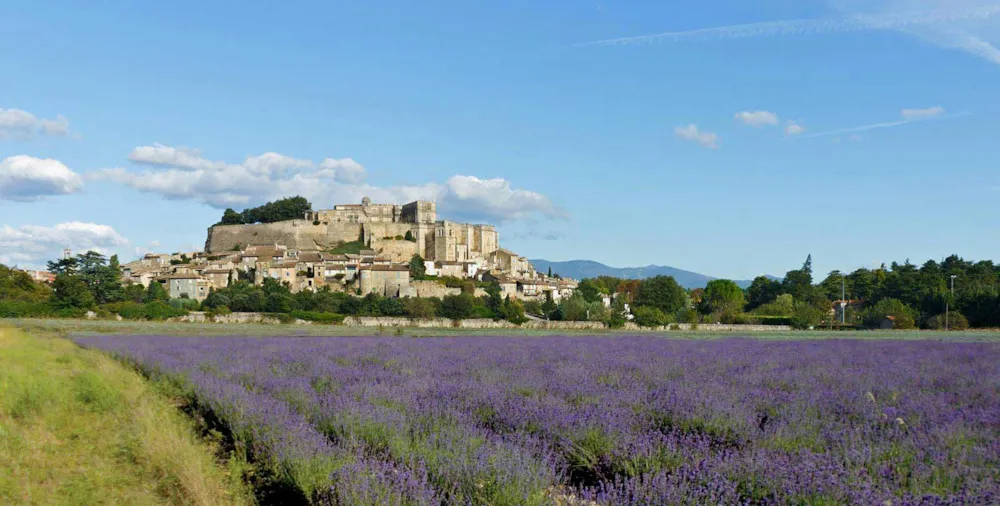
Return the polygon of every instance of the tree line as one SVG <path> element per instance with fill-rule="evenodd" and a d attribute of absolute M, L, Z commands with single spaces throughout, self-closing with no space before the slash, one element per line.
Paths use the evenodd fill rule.
<path fill-rule="evenodd" d="M 962 329 L 970 327 L 1000 327 L 1000 267 L 990 261 L 972 262 L 953 255 L 940 262 L 929 261 L 918 267 L 907 261 L 844 274 L 836 270 L 814 284 L 811 255 L 799 269 L 788 271 L 782 279 L 759 276 L 744 290 L 731 280 L 713 280 L 703 289 L 685 290 L 669 275 L 637 280 L 602 277 L 582 280 L 573 296 L 559 300 L 519 301 L 503 296 L 498 284 L 439 278 L 444 285 L 461 289 L 461 293 L 441 298 L 393 298 L 337 292 L 325 288 L 292 294 L 289 285 L 268 278 L 261 287 L 250 283 L 251 276 L 232 280 L 227 288 L 212 290 L 204 302 L 170 298 L 165 288 L 156 281 L 147 287 L 122 282 L 118 258 L 90 252 L 48 263 L 48 269 L 56 275 L 51 287 L 33 280 L 27 273 L 0 265 L 0 317 L 56 316 L 79 317 L 91 310 L 101 316 L 143 319 L 163 319 L 200 309 L 214 312 L 263 312 L 333 321 L 345 315 L 505 319 L 521 323 L 529 315 L 555 320 L 600 321 L 617 328 L 625 324 L 626 303 L 639 326 L 658 327 L 678 323 L 739 323 L 791 325 L 800 328 L 841 325 L 831 310 L 842 295 L 851 301 L 842 317 L 847 328 L 881 328 L 888 319 L 894 328 Z M 415 278 L 426 277 L 421 259 L 415 257 L 410 266 Z"/>
<path fill-rule="evenodd" d="M 636 280 L 602 277 L 580 281 L 578 294 L 591 303 L 613 295 L 631 305 L 636 323 L 646 326 L 660 326 L 678 322 L 699 323 L 763 323 L 784 324 L 805 328 L 821 325 L 861 328 L 879 328 L 888 320 L 894 328 L 907 329 L 918 328 L 939 329 L 945 326 L 957 330 L 972 327 L 1000 327 L 1000 267 L 989 261 L 971 262 L 954 255 L 939 262 L 929 261 L 918 267 L 908 262 L 883 265 L 876 269 L 860 269 L 848 274 L 833 270 L 821 282 L 814 284 L 811 254 L 799 269 L 788 271 L 782 280 L 760 275 L 744 290 L 731 280 L 713 280 L 703 289 L 684 290 L 670 276 Z M 849 301 L 842 319 L 834 316 L 834 303 L 844 297 Z"/>
<path fill-rule="evenodd" d="M 260 206 L 246 209 L 240 212 L 227 207 L 218 225 L 229 225 L 271 223 L 296 219 L 302 219 L 306 213 L 312 211 L 312 205 L 305 197 L 297 196 L 269 202 Z"/>

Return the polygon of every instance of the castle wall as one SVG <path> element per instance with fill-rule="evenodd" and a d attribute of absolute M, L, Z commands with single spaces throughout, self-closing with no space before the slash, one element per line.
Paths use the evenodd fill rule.
<path fill-rule="evenodd" d="M 326 224 L 314 225 L 312 221 L 302 220 L 290 220 L 276 223 L 244 225 L 219 225 L 209 228 L 205 251 L 209 253 L 219 253 L 253 245 L 267 245 L 280 244 L 292 249 L 311 251 L 335 247 L 341 242 L 349 242 L 359 239 L 361 232 L 361 224 L 332 222 Z"/>
<path fill-rule="evenodd" d="M 398 263 L 408 263 L 412 258 L 414 254 L 418 254 L 418 243 L 406 240 L 378 240 L 372 242 L 371 247 L 377 252 L 378 256 L 388 258 L 393 262 Z"/>

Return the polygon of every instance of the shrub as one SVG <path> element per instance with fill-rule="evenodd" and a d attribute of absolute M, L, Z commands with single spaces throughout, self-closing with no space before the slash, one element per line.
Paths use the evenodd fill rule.
<path fill-rule="evenodd" d="M 641 306 L 632 310 L 635 317 L 634 322 L 638 325 L 645 327 L 658 327 L 673 323 L 672 318 L 661 310 L 655 307 Z"/>
<path fill-rule="evenodd" d="M 442 316 L 455 320 L 459 320 L 468 318 L 472 316 L 475 303 L 474 299 L 472 295 L 463 293 L 464 294 L 453 296 L 446 296 L 442 301 L 442 305 L 441 312 Z"/>
<path fill-rule="evenodd" d="M 809 329 L 820 323 L 825 313 L 821 310 L 812 305 L 805 302 L 796 302 L 794 305 L 793 313 L 790 319 L 791 327 L 798 329 Z"/>
<path fill-rule="evenodd" d="M 944 330 L 947 322 L 947 329 L 958 331 L 969 329 L 969 324 L 968 319 L 963 315 L 956 311 L 952 311 L 946 315 L 943 313 L 928 318 L 924 325 L 929 329 L 940 330 Z"/>
<path fill-rule="evenodd" d="M 33 302 L 10 300 L 0 301 L 0 318 L 15 318 L 51 316 L 53 313 L 53 308 L 48 304 L 44 302 Z"/>

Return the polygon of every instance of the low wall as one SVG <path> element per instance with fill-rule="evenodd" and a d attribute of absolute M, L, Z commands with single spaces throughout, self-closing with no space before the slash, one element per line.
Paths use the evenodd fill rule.
<path fill-rule="evenodd" d="M 181 317 L 170 318 L 168 321 L 173 322 L 196 323 L 242 324 L 250 323 L 263 324 L 278 324 L 282 322 L 276 317 L 260 313 L 232 313 L 224 315 L 218 315 L 213 318 L 209 318 L 205 312 L 190 312 L 189 314 Z M 312 324 L 312 322 L 296 319 L 294 323 L 304 325 Z"/>
<path fill-rule="evenodd" d="M 529 321 L 521 325 L 517 325 L 507 321 L 495 321 L 491 319 L 471 319 L 455 321 L 445 318 L 414 319 L 399 317 L 346 317 L 343 323 L 345 326 L 368 327 L 381 327 L 454 328 L 477 329 L 542 329 L 565 330 L 606 330 L 606 326 L 600 322 L 535 321 Z"/>
<path fill-rule="evenodd" d="M 792 330 L 791 326 L 777 325 L 758 325 L 736 324 L 699 324 L 695 329 L 693 324 L 686 323 L 676 324 L 677 328 L 670 328 L 674 325 L 659 327 L 641 327 L 631 322 L 627 322 L 622 330 L 631 331 L 660 332 L 664 332 L 673 330 L 688 331 L 693 330 L 711 332 L 783 332 Z"/>
<path fill-rule="evenodd" d="M 546 321 L 532 320 L 519 325 L 504 320 L 496 321 L 489 319 L 471 319 L 455 321 L 445 318 L 436 318 L 414 319 L 403 317 L 369 317 L 347 316 L 342 323 L 345 327 L 388 327 L 490 329 L 565 330 L 607 330 L 607 326 L 601 322 L 571 321 Z M 280 320 L 272 315 L 260 313 L 232 313 L 225 315 L 219 315 L 211 319 L 203 312 L 192 312 L 185 316 L 167 320 L 173 322 L 239 324 L 251 323 L 262 324 L 279 324 Z M 781 332 L 793 330 L 788 326 L 705 324 L 697 326 L 697 331 L 714 332 L 750 333 L 755 332 Z M 673 330 L 689 331 L 693 329 L 691 324 L 677 324 L 678 330 L 669 327 L 647 328 L 629 322 L 620 330 L 640 332 L 665 332 Z M 296 319 L 294 324 L 309 325 L 313 322 Z"/>

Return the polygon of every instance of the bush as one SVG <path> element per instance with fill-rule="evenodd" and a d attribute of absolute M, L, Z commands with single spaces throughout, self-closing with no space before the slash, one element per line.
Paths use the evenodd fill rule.
<path fill-rule="evenodd" d="M 645 327 L 659 327 L 673 323 L 672 318 L 661 310 L 655 307 L 641 306 L 633 309 L 634 321 L 638 325 Z"/>
<path fill-rule="evenodd" d="M 825 315 L 823 311 L 808 303 L 804 302 L 795 302 L 793 312 L 790 321 L 792 327 L 799 330 L 809 329 L 819 324 Z"/>
<path fill-rule="evenodd" d="M 441 315 L 445 317 L 454 320 L 466 319 L 472 316 L 475 303 L 473 295 L 462 293 L 464 294 L 453 296 L 446 296 L 442 301 Z"/>
<path fill-rule="evenodd" d="M 53 315 L 53 308 L 48 304 L 44 302 L 33 302 L 10 300 L 0 301 L 0 318 L 44 317 Z"/>
<path fill-rule="evenodd" d="M 929 329 L 942 330 L 946 329 L 946 320 L 948 330 L 960 331 L 969 329 L 969 323 L 967 317 L 956 311 L 952 311 L 946 315 L 944 313 L 928 318 L 924 325 Z"/>
<path fill-rule="evenodd" d="M 773 326 L 792 326 L 792 318 L 784 316 L 754 316 L 753 318 L 757 322 L 754 324 Z"/>

